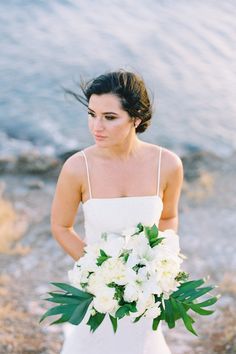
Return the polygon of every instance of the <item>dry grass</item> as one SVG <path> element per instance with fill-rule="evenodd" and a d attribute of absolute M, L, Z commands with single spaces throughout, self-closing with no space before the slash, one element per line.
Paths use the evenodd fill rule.
<path fill-rule="evenodd" d="M 19 242 L 26 230 L 28 225 L 26 217 L 17 213 L 11 203 L 0 196 L 0 253 L 2 253 L 10 255 L 14 255 L 18 254 L 23 255 L 28 254 L 31 248 L 23 246 Z"/>

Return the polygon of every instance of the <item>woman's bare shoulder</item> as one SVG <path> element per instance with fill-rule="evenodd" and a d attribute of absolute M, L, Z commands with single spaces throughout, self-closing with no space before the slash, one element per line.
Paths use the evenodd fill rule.
<path fill-rule="evenodd" d="M 83 184 L 86 173 L 86 166 L 84 157 L 81 151 L 79 151 L 73 154 L 64 161 L 61 171 L 61 174 L 67 178 L 75 181 L 75 183 L 80 185 Z"/>
<path fill-rule="evenodd" d="M 163 164 L 171 170 L 182 169 L 183 167 L 182 161 L 180 157 L 174 152 L 164 147 L 162 147 L 162 154 Z"/>
<path fill-rule="evenodd" d="M 171 169 L 173 169 L 180 168 L 182 165 L 182 161 L 180 157 L 174 152 L 167 148 L 156 144 L 146 143 L 146 147 L 147 146 L 155 152 L 153 153 L 160 152 L 160 148 L 162 151 L 161 160 L 162 164 L 166 165 L 167 166 Z"/>

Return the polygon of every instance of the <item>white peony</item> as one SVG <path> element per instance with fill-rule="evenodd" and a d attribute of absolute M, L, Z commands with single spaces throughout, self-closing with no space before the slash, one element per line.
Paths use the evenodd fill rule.
<path fill-rule="evenodd" d="M 125 285 L 127 282 L 126 271 L 126 267 L 122 259 L 118 258 L 110 258 L 103 262 L 99 270 L 104 281 L 107 284 L 114 282 L 119 285 Z"/>
<path fill-rule="evenodd" d="M 97 272 L 90 275 L 88 279 L 88 285 L 86 289 L 88 292 L 94 295 L 98 294 L 101 290 L 107 287 L 106 283 L 103 278 L 100 271 L 97 271 Z"/>
<path fill-rule="evenodd" d="M 93 300 L 93 305 L 96 310 L 101 313 L 105 313 L 114 311 L 114 309 L 116 309 L 118 304 L 116 299 L 114 299 L 115 289 L 113 288 L 105 287 L 100 289 L 102 290 L 97 294 Z"/>
<path fill-rule="evenodd" d="M 162 289 L 162 292 L 176 291 L 178 283 L 175 279 L 180 270 L 180 264 L 182 260 L 177 256 L 172 255 L 168 255 L 168 256 L 156 258 L 155 262 L 153 262 L 153 270 L 155 271 L 155 275 L 158 286 Z"/>

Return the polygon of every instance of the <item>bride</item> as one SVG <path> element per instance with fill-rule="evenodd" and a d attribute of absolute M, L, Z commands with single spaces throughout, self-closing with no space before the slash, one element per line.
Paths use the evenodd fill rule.
<path fill-rule="evenodd" d="M 152 106 L 143 80 L 138 74 L 122 70 L 101 75 L 80 86 L 85 97 L 73 92 L 69 92 L 88 108 L 88 125 L 95 143 L 82 151 L 76 153 L 67 159 L 62 168 L 58 179 L 51 210 L 51 229 L 53 235 L 64 251 L 76 261 L 83 255 L 85 245 L 97 242 L 102 232 L 119 232 L 124 229 L 135 226 L 140 222 L 147 225 L 157 224 L 160 230 L 171 229 L 178 230 L 178 205 L 183 179 L 183 167 L 181 159 L 173 152 L 161 146 L 142 141 L 138 135 L 146 130 L 150 124 L 152 115 Z M 171 352 L 167 345 L 160 325 L 157 331 L 153 331 L 149 319 L 145 317 L 134 325 L 128 317 L 123 318 L 119 323 L 118 331 L 114 334 L 110 323 L 105 316 L 103 323 L 94 333 L 90 332 L 85 318 L 79 326 L 69 325 L 70 329 L 63 344 L 61 354 L 167 354 Z M 74 229 L 75 216 L 81 203 L 84 214 L 85 238 L 81 238 Z"/>

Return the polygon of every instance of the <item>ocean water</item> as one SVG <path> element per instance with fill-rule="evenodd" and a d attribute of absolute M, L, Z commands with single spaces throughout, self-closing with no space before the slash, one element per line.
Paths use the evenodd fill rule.
<path fill-rule="evenodd" d="M 93 142 L 87 127 L 87 111 L 81 104 L 64 95 L 63 87 L 74 89 L 80 78 L 89 79 L 106 71 L 121 68 L 135 71 L 141 74 L 153 96 L 155 111 L 152 124 L 148 131 L 140 135 L 141 139 L 162 145 L 182 154 L 197 150 L 209 151 L 221 156 L 229 156 L 236 148 L 236 20 L 236 1 L 198 1 L 138 0 L 100 1 L 58 0 L 50 1 L 0 0 L 0 156 L 19 155 L 33 149 L 43 154 L 56 155 L 73 149 L 82 148 Z"/>

